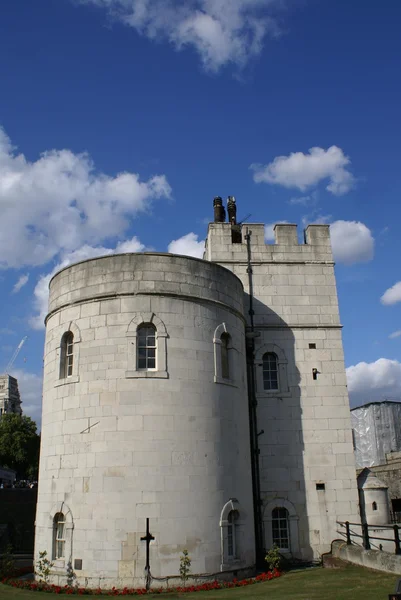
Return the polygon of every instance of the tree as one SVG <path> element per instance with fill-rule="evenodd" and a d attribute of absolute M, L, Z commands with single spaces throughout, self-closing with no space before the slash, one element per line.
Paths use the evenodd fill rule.
<path fill-rule="evenodd" d="M 16 471 L 19 478 L 37 479 L 39 459 L 40 437 L 37 433 L 37 427 L 35 422 L 28 416 L 22 416 L 15 414 L 6 414 L 1 416 L 0 421 L 0 466 L 7 467 Z"/>

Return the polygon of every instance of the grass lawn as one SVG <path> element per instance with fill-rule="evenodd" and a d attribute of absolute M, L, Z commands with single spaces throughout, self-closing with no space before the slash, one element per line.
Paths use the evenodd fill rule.
<path fill-rule="evenodd" d="M 351 565 L 347 565 L 340 569 L 329 569 L 317 568 L 291 572 L 278 579 L 242 588 L 185 594 L 176 594 L 150 595 L 143 598 L 166 600 L 175 598 L 197 600 L 236 600 L 248 598 L 274 600 L 387 600 L 388 594 L 393 592 L 398 576 L 374 571 Z M 47 593 L 18 590 L 8 586 L 0 585 L 0 600 L 50 600 L 59 596 Z M 85 596 L 93 600 L 101 598 L 105 600 L 105 596 Z"/>

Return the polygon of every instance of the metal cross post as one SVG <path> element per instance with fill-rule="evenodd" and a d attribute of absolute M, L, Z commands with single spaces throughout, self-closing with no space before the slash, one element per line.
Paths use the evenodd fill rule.
<path fill-rule="evenodd" d="M 146 541 L 146 562 L 145 566 L 146 580 L 146 590 L 148 591 L 150 588 L 150 569 L 149 554 L 150 542 L 155 539 L 153 535 L 150 533 L 149 528 L 149 518 L 146 518 L 146 535 L 140 538 L 142 542 L 143 541 Z"/>

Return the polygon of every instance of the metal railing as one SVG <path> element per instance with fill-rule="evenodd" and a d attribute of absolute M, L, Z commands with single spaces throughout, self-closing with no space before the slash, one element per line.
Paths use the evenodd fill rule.
<path fill-rule="evenodd" d="M 367 523 L 353 523 L 348 521 L 344 522 L 337 521 L 338 525 L 344 529 L 336 531 L 346 539 L 347 545 L 362 545 L 367 550 L 372 549 L 372 545 L 377 545 L 371 541 L 383 541 L 389 543 L 394 543 L 395 547 L 395 554 L 401 555 L 400 528 L 397 524 L 391 525 L 370 525 Z M 381 537 L 376 535 L 372 535 L 371 529 L 376 530 L 387 530 L 392 531 L 392 535 L 388 537 Z M 383 550 L 383 544 L 379 544 L 378 550 Z M 359 528 L 361 530 L 356 532 L 355 527 Z"/>

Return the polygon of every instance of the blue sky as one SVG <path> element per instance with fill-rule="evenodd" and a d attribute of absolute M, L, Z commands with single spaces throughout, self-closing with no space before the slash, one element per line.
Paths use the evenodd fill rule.
<path fill-rule="evenodd" d="M 0 330 L 0 370 L 4 368 L 23 335 L 30 336 L 15 364 L 26 412 L 39 421 L 40 389 L 44 333 L 41 325 L 49 274 L 60 265 L 103 252 L 149 249 L 200 254 L 215 195 L 236 195 L 240 219 L 250 213 L 252 222 L 297 222 L 300 231 L 307 222 L 331 223 L 351 401 L 355 404 L 387 397 L 401 399 L 401 335 L 401 274 L 397 259 L 401 255 L 400 208 L 401 71 L 400 2 L 388 0 L 385 9 L 371 0 L 185 0 L 39 0 L 14 0 L 3 3 L 0 13 L 0 279 L 2 294 Z"/>

